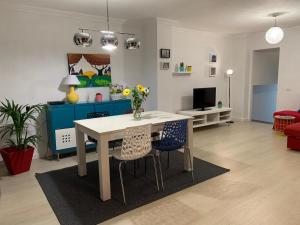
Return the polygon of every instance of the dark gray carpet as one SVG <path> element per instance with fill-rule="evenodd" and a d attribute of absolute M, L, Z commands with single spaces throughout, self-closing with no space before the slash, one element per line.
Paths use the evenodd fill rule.
<path fill-rule="evenodd" d="M 191 174 L 183 171 L 183 154 L 179 152 L 172 152 L 170 155 L 170 168 L 166 169 L 167 154 L 162 154 L 162 164 L 165 181 L 165 190 L 157 192 L 153 170 L 152 162 L 149 157 L 147 161 L 147 174 L 145 174 L 144 160 L 140 160 L 137 170 L 136 177 L 133 176 L 133 163 L 127 163 L 124 175 L 124 182 L 127 201 L 126 207 L 122 203 L 122 194 L 118 170 L 118 161 L 111 159 L 111 177 L 112 199 L 106 202 L 100 202 L 99 196 L 98 165 L 96 161 L 87 164 L 88 176 L 80 178 L 77 174 L 77 167 L 75 166 L 45 173 L 35 175 L 42 188 L 61 225 L 94 225 L 117 216 L 126 212 L 154 201 L 184 189 L 222 174 L 228 172 L 229 170 L 199 159 L 194 158 L 194 170 L 195 180 L 193 184 Z"/>

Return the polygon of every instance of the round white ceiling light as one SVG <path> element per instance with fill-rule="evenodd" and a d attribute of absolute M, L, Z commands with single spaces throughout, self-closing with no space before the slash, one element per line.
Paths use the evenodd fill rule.
<path fill-rule="evenodd" d="M 283 14 L 284 13 L 274 13 L 270 15 L 275 18 L 275 22 L 274 26 L 268 29 L 265 35 L 265 37 L 266 41 L 270 44 L 276 44 L 280 43 L 283 39 L 284 37 L 284 33 L 283 29 L 278 26 L 277 25 L 277 17 Z"/>

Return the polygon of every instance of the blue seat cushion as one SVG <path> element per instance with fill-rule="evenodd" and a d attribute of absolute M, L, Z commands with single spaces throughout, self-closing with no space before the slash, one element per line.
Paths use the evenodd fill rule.
<path fill-rule="evenodd" d="M 153 141 L 152 144 L 153 148 L 160 151 L 174 151 L 180 149 L 184 147 L 184 144 L 174 141 L 175 140 L 170 141 L 170 143 L 166 143 L 166 140 L 164 140 L 164 144 L 162 146 L 161 141 L 162 140 L 156 140 L 158 141 Z"/>

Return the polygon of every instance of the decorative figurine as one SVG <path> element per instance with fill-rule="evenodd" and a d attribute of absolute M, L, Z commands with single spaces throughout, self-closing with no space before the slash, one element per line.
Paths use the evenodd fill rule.
<path fill-rule="evenodd" d="M 102 102 L 103 98 L 103 95 L 100 93 L 96 93 L 95 100 L 97 102 Z"/>

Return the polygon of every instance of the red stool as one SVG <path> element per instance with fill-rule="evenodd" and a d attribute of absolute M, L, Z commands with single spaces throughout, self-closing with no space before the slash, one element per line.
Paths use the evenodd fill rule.
<path fill-rule="evenodd" d="M 274 116 L 274 125 L 273 127 L 274 131 L 279 132 L 283 134 L 286 127 L 294 123 L 295 123 L 295 119 L 297 119 L 293 116 L 283 116 L 278 115 Z"/>

